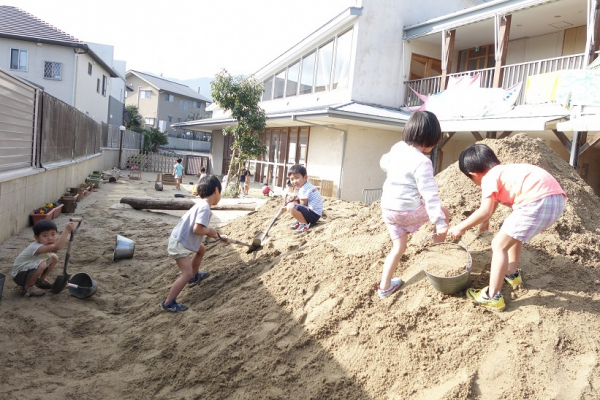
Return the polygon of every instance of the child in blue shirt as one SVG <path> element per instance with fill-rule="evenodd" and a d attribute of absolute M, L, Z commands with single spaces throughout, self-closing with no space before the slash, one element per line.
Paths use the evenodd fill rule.
<path fill-rule="evenodd" d="M 283 206 L 283 209 L 291 213 L 297 221 L 289 227 L 297 233 L 305 232 L 320 219 L 323 211 L 323 204 L 321 195 L 317 189 L 308 181 L 307 172 L 304 166 L 300 165 L 293 165 L 288 172 L 288 176 L 293 186 L 298 192 L 297 198 L 291 202 Z"/>
<path fill-rule="evenodd" d="M 180 185 L 183 177 L 185 177 L 184 171 L 184 167 L 182 164 L 182 159 L 178 157 L 177 162 L 174 166 L 173 170 L 173 174 L 176 182 L 175 189 L 180 190 Z"/>

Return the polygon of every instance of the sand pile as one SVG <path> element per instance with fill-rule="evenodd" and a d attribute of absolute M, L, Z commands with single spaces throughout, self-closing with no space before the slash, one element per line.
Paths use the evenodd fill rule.
<path fill-rule="evenodd" d="M 90 204 L 77 208 L 86 218 L 73 250 L 71 270 L 89 272 L 98 282 L 98 294 L 83 301 L 63 294 L 37 299 L 24 299 L 9 293 L 0 303 L 0 391 L 10 398 L 232 398 L 306 399 L 311 398 L 413 398 L 432 399 L 477 398 L 592 399 L 600 386 L 599 346 L 600 274 L 597 256 L 598 198 L 542 143 L 519 136 L 490 144 L 505 163 L 512 157 L 541 164 L 557 177 L 569 195 L 566 216 L 523 249 L 522 264 L 526 289 L 517 293 L 504 286 L 508 311 L 497 315 L 470 304 L 463 294 L 449 296 L 435 292 L 418 265 L 416 252 L 432 232 L 430 225 L 413 234 L 396 274 L 406 281 L 397 294 L 381 301 L 375 291 L 390 241 L 377 204 L 370 206 L 326 198 L 323 220 L 306 233 L 297 236 L 289 228 L 290 216 L 283 216 L 270 231 L 271 239 L 255 257 L 236 245 L 210 244 L 203 265 L 212 275 L 197 287 L 185 289 L 179 299 L 191 308 L 184 313 L 168 314 L 157 308 L 179 271 L 165 253 L 169 233 L 179 216 L 166 213 L 110 209 L 122 197 L 153 197 L 152 182 L 126 182 L 103 187 Z M 458 221 L 479 205 L 479 190 L 453 166 L 438 177 L 442 198 Z M 487 285 L 491 255 L 489 244 L 503 217 L 497 214 L 488 233 L 467 232 L 462 239 L 473 256 L 472 282 L 477 288 Z M 266 229 L 282 201 L 274 198 L 254 213 L 235 220 L 219 230 L 239 240 L 250 241 L 256 232 Z M 110 258 L 116 232 L 137 242 L 135 258 L 114 263 Z M 11 261 L 28 242 L 31 231 L 25 232 L 1 246 L 2 272 L 7 274 Z"/>

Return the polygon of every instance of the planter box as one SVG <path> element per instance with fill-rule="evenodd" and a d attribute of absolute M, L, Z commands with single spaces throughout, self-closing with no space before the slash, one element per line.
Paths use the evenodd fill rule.
<path fill-rule="evenodd" d="M 77 187 L 73 187 L 68 189 L 72 196 L 77 196 L 77 201 L 80 201 L 83 196 L 83 195 L 80 194 L 82 190 L 81 188 Z"/>
<path fill-rule="evenodd" d="M 79 196 L 80 195 L 76 195 L 72 196 L 64 196 L 60 198 L 59 202 L 64 206 L 62 211 L 65 213 L 71 213 L 75 212 L 75 208 L 77 207 L 77 203 Z"/>
<path fill-rule="evenodd" d="M 31 217 L 32 225 L 41 220 L 46 219 L 53 219 L 60 215 L 62 211 L 63 205 L 64 204 L 60 204 L 60 205 L 54 208 L 49 212 L 46 214 L 40 214 L 30 213 L 29 216 Z"/>

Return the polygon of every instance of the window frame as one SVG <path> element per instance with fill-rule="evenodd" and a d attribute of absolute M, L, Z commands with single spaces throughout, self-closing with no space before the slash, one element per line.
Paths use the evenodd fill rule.
<path fill-rule="evenodd" d="M 139 91 L 139 95 L 140 99 L 150 99 L 152 94 L 152 90 L 140 89 Z M 147 92 L 148 96 L 145 95 Z M 144 93 L 144 95 L 141 94 Z"/>
<path fill-rule="evenodd" d="M 93 68 L 92 64 L 88 62 L 88 75 L 92 76 L 90 75 L 92 75 Z"/>
<path fill-rule="evenodd" d="M 47 80 L 63 81 L 62 80 L 62 67 L 63 63 L 59 62 L 48 61 L 44 61 L 44 67 L 43 78 Z M 58 78 L 50 76 L 46 76 L 46 72 L 48 68 L 47 64 L 59 65 L 59 76 Z"/>
<path fill-rule="evenodd" d="M 17 48 L 12 48 L 11 46 L 10 50 L 9 65 L 9 69 L 15 71 L 29 72 L 28 68 L 29 60 L 28 52 L 29 50 Z M 17 68 L 13 68 L 13 51 L 17 51 L 18 52 L 17 63 Z M 21 63 L 21 53 L 27 54 L 26 55 L 26 64 L 24 68 L 21 68 L 20 61 Z"/>
<path fill-rule="evenodd" d="M 104 76 L 103 74 L 102 79 L 102 94 L 105 98 L 106 97 L 108 86 L 108 79 L 105 74 Z"/>

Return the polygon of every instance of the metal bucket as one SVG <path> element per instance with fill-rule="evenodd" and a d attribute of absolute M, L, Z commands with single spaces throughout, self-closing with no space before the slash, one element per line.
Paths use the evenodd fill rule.
<path fill-rule="evenodd" d="M 129 259 L 133 257 L 134 253 L 135 245 L 134 241 L 122 236 L 118 235 L 117 234 L 113 256 L 113 261 L 121 259 Z"/>
<path fill-rule="evenodd" d="M 0 301 L 2 298 L 3 291 L 5 280 L 5 275 L 1 273 L 0 274 Z"/>
<path fill-rule="evenodd" d="M 155 190 L 160 191 L 164 190 L 163 189 L 163 183 L 161 182 L 155 182 Z"/>
<path fill-rule="evenodd" d="M 80 298 L 84 298 L 92 296 L 96 293 L 97 289 L 97 283 L 91 276 L 86 273 L 76 273 L 68 282 L 81 287 L 78 288 L 68 287 L 69 293 L 74 296 Z"/>
<path fill-rule="evenodd" d="M 430 239 L 433 235 L 425 239 L 420 249 L 422 250 L 427 247 L 439 245 L 453 245 L 465 250 L 466 256 L 465 272 L 457 276 L 449 277 L 440 277 L 430 274 L 421 264 L 421 268 L 425 273 L 428 280 L 437 291 L 450 295 L 460 292 L 468 288 L 470 284 L 470 273 L 472 266 L 472 258 L 470 252 L 469 252 L 465 243 L 461 241 L 458 242 L 462 244 L 445 242 L 439 243 L 435 243 L 425 246 L 425 242 Z"/>

